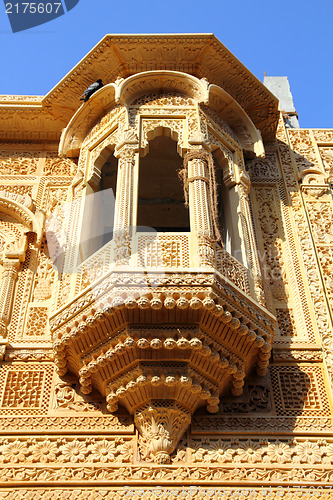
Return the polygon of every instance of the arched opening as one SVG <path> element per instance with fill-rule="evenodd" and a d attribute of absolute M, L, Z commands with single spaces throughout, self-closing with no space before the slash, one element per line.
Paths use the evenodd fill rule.
<path fill-rule="evenodd" d="M 224 172 L 228 167 L 228 161 L 218 148 L 213 154 L 214 160 L 216 167 L 216 180 L 218 195 L 218 204 L 219 224 L 223 243 L 226 251 L 234 257 L 240 262 L 244 264 L 243 246 L 241 236 L 242 232 L 241 228 L 240 209 L 240 202 L 236 184 L 227 186 L 224 180 Z"/>
<path fill-rule="evenodd" d="M 185 206 L 183 184 L 178 175 L 178 171 L 182 168 L 182 159 L 177 152 L 177 143 L 165 134 L 170 131 L 162 129 L 163 134 L 156 137 L 149 142 L 149 153 L 144 157 L 140 159 L 137 222 L 139 232 L 141 227 L 150 227 L 159 232 L 185 232 L 190 231 L 189 212 L 187 207 Z"/>
<path fill-rule="evenodd" d="M 84 214 L 82 224 L 82 231 L 80 251 L 80 259 L 81 263 L 107 243 L 112 240 L 113 236 L 114 213 L 117 181 L 117 169 L 118 161 L 115 157 L 112 150 L 104 150 L 95 162 L 100 172 L 100 178 L 97 184 L 87 186 L 87 195 L 85 198 Z"/>
<path fill-rule="evenodd" d="M 116 198 L 117 177 L 118 161 L 112 152 L 103 166 L 101 172 L 100 191 L 103 192 L 102 200 L 103 212 L 103 223 L 104 227 L 103 238 L 103 245 L 112 240 L 113 236 L 114 210 L 114 202 Z"/>

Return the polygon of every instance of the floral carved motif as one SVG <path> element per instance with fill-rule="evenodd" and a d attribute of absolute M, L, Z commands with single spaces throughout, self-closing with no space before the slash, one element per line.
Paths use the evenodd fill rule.
<path fill-rule="evenodd" d="M 55 404 L 55 408 L 60 409 L 76 411 L 92 412 L 93 411 L 101 411 L 102 407 L 101 402 L 90 401 L 86 401 L 79 399 L 75 390 L 71 385 L 65 382 L 60 382 L 54 386 Z"/>
<path fill-rule="evenodd" d="M 37 170 L 39 155 L 40 157 L 40 153 L 26 152 L 14 152 L 16 151 L 10 152 L 5 151 L 0 156 L 0 175 L 28 175 L 35 174 Z"/>
<path fill-rule="evenodd" d="M 266 286 L 266 293 L 271 296 L 270 301 L 286 302 L 288 295 L 288 289 L 286 285 L 286 268 L 283 256 L 282 244 L 281 217 L 276 204 L 276 189 L 269 187 L 257 187 L 254 191 L 253 197 L 255 197 L 261 231 L 262 245 L 259 253 L 261 256 L 261 263 L 263 270 L 263 280 Z"/>
<path fill-rule="evenodd" d="M 332 183 L 333 181 L 333 147 L 320 147 L 319 150 L 323 163 L 325 171 L 328 176 L 328 178 Z"/>
<path fill-rule="evenodd" d="M 75 162 L 69 159 L 54 157 L 50 156 L 46 158 L 44 166 L 44 175 L 53 176 L 74 176 L 77 170 L 77 166 Z"/>
<path fill-rule="evenodd" d="M 252 182 L 265 182 L 275 180 L 281 178 L 281 176 L 275 153 L 266 153 L 265 159 L 260 159 L 252 160 L 246 163 L 247 168 L 249 172 L 250 177 Z"/>
<path fill-rule="evenodd" d="M 168 463 L 170 460 L 170 453 L 174 451 L 181 436 L 183 435 L 191 421 L 191 413 L 177 404 L 163 403 L 159 403 L 155 402 L 137 410 L 134 419 L 136 425 L 141 435 L 141 440 L 140 447 L 142 451 L 143 458 L 152 459 L 159 463 Z"/>
<path fill-rule="evenodd" d="M 329 320 L 326 302 L 322 292 L 319 272 L 315 258 L 314 250 L 309 228 L 304 218 L 302 202 L 298 193 L 292 193 L 292 197 L 294 212 L 294 218 L 302 251 L 302 254 L 312 300 L 317 326 L 321 337 L 325 360 L 329 372 L 333 381 L 333 353 L 331 332 L 331 324 Z M 325 234 L 321 237 L 325 238 Z"/>
<path fill-rule="evenodd" d="M 322 171 L 319 159 L 315 147 L 316 149 L 315 143 L 312 137 L 311 131 L 307 130 L 288 129 L 288 134 L 293 152 L 294 157 L 298 172 L 299 179 L 303 177 L 305 173 L 315 171 L 321 173 Z"/>
<path fill-rule="evenodd" d="M 237 438 L 233 440 L 226 440 L 221 438 L 217 440 L 210 438 L 192 439 L 191 448 L 193 448 L 192 459 L 194 463 L 200 462 L 219 463 L 224 464 L 228 463 L 265 464 L 286 464 L 290 463 L 299 464 L 333 464 L 333 443 L 325 439 L 315 440 L 300 440 L 291 438 L 286 440 L 276 440 L 272 439 L 268 440 L 264 438 L 260 440 L 248 439 L 241 440 Z"/>
<path fill-rule="evenodd" d="M 66 463 L 70 464 L 88 462 L 92 463 L 129 462 L 133 459 L 133 449 L 132 438 L 112 437 L 114 438 L 94 438 L 96 437 L 67 439 L 63 437 L 44 439 L 40 437 L 25 439 L 13 439 L 1 438 L 0 443 L 0 463 L 5 464 L 17 464 L 38 463 L 43 464 Z"/>

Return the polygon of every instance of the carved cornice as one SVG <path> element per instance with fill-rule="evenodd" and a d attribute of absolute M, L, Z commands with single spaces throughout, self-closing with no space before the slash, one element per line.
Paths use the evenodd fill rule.
<path fill-rule="evenodd" d="M 278 101 L 260 81 L 247 69 L 211 34 L 197 35 L 106 35 L 71 72 L 66 75 L 44 98 L 37 96 L 0 96 L 0 137 L 7 139 L 29 138 L 43 140 L 59 138 L 63 128 L 71 119 L 78 109 L 83 115 L 89 110 L 93 115 L 99 112 L 88 102 L 81 107 L 79 97 L 90 84 L 98 78 L 102 78 L 105 85 L 98 93 L 101 98 L 101 106 L 110 106 L 110 89 L 113 81 L 119 88 L 128 86 L 119 76 L 126 78 L 131 77 L 135 78 L 138 73 L 167 70 L 188 73 L 191 78 L 195 77 L 201 81 L 202 92 L 196 93 L 197 97 L 206 93 L 204 78 L 214 85 L 218 86 L 231 96 L 248 115 L 266 142 L 274 140 L 278 117 Z"/>
<path fill-rule="evenodd" d="M 44 96 L 38 96 L 32 95 L 34 96 L 26 95 L 0 95 L 0 105 L 9 103 L 11 104 L 30 105 L 33 103 L 39 103 L 43 100 Z"/>
<path fill-rule="evenodd" d="M 156 70 L 183 71 L 199 78 L 207 78 L 209 82 L 219 86 L 231 95 L 248 114 L 257 128 L 261 130 L 264 140 L 273 140 L 278 120 L 278 101 L 261 82 L 230 53 L 226 47 L 211 34 L 184 35 L 106 35 L 69 74 L 46 95 L 43 104 L 71 108 L 73 113 L 79 106 L 78 98 L 89 84 L 98 78 L 102 78 L 105 84 L 114 81 L 120 76 L 124 78 L 142 72 Z"/>
<path fill-rule="evenodd" d="M 16 102 L 13 104 L 2 104 L 0 101 L 0 139 L 5 140 L 33 140 L 48 141 L 59 140 L 63 128 L 68 122 L 73 113 L 72 111 L 65 110 L 61 112 L 55 108 L 51 110 L 51 108 L 43 106 L 42 103 L 30 104 L 24 104 Z"/>

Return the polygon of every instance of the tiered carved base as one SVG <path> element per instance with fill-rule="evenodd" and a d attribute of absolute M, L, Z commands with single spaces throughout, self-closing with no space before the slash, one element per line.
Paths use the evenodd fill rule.
<path fill-rule="evenodd" d="M 88 289 L 72 304 L 64 307 L 51 319 L 54 341 L 55 360 L 60 377 L 68 370 L 78 375 L 82 392 L 87 395 L 95 388 L 106 398 L 108 411 L 115 412 L 120 404 L 133 415 L 148 450 L 158 461 L 165 462 L 190 423 L 191 416 L 199 407 L 205 407 L 212 414 L 219 410 L 220 397 L 229 392 L 236 396 L 242 394 L 245 377 L 256 367 L 258 374 L 264 374 L 269 361 L 274 323 L 272 317 L 260 306 L 243 297 L 227 283 L 223 284 L 211 273 L 176 276 L 172 273 L 162 279 L 167 283 L 179 280 L 192 282 L 194 286 L 182 286 L 182 296 L 172 287 L 162 285 L 152 293 L 138 287 L 140 281 L 147 278 L 143 273 L 124 273 L 120 276 L 122 283 L 126 280 L 133 282 L 133 288 L 114 287 L 114 280 L 118 280 L 118 273 L 112 273 L 102 279 L 94 290 L 94 294 Z M 98 288 L 102 293 L 98 298 Z"/>

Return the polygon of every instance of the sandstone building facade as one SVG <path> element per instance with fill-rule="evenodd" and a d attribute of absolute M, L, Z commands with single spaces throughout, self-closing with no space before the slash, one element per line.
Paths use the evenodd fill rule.
<path fill-rule="evenodd" d="M 212 35 L 108 35 L 45 96 L 0 96 L 0 277 L 0 499 L 222 498 L 332 498 L 333 464 L 332 412 L 333 338 L 332 316 L 333 250 L 333 211 L 331 186 L 333 175 L 333 129 L 298 129 L 296 117 Z M 84 104 L 78 100 L 83 91 L 100 77 L 105 85 Z"/>

